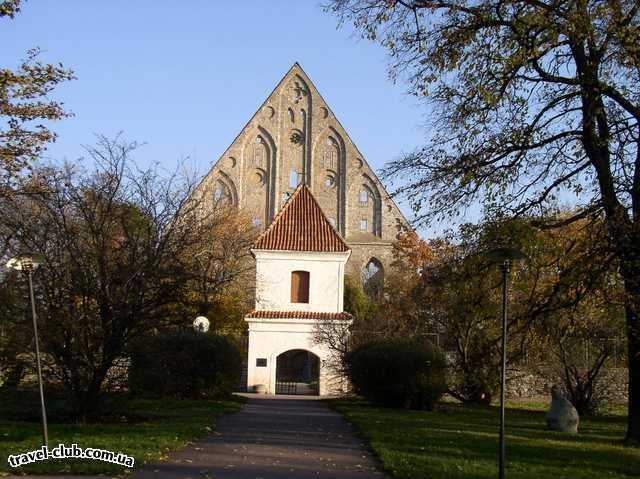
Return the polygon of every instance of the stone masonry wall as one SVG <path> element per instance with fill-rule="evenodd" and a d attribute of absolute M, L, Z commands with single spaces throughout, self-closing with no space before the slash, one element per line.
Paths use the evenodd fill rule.
<path fill-rule="evenodd" d="M 349 273 L 357 276 L 373 257 L 387 270 L 391 261 L 392 244 L 399 231 L 410 228 L 408 223 L 377 177 L 302 68 L 296 63 L 284 77 L 203 180 L 197 190 L 205 202 L 226 201 L 248 211 L 257 226 L 264 228 L 268 226 L 298 182 L 306 182 L 326 215 L 353 249 L 347 268 Z"/>
<path fill-rule="evenodd" d="M 533 371 L 526 368 L 519 369 L 513 369 L 509 371 L 510 380 L 507 387 L 507 393 L 510 398 L 526 398 L 545 397 L 549 395 L 551 385 L 556 384 L 562 384 L 561 379 L 552 375 L 544 376 L 538 371 Z M 602 371 L 600 384 L 607 389 L 609 398 L 611 402 L 620 403 L 626 402 L 628 397 L 628 370 L 624 368 L 610 368 Z"/>

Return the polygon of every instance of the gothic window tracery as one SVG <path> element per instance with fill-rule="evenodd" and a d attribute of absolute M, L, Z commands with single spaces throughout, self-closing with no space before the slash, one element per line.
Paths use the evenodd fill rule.
<path fill-rule="evenodd" d="M 357 194 L 357 202 L 361 216 L 361 218 L 366 218 L 368 221 L 366 231 L 380 237 L 382 236 L 382 206 L 381 199 L 378 188 L 371 178 L 367 175 L 362 175 L 363 182 L 360 187 Z"/>
<path fill-rule="evenodd" d="M 369 203 L 369 194 L 368 189 L 364 188 L 360 191 L 359 196 L 359 202 L 361 206 L 367 206 Z"/>
<path fill-rule="evenodd" d="M 325 169 L 336 170 L 337 168 L 339 152 L 339 148 L 337 143 L 332 137 L 328 137 L 325 144 L 323 154 L 323 165 Z"/>
<path fill-rule="evenodd" d="M 253 150 L 251 158 L 251 162 L 254 167 L 263 169 L 266 167 L 267 153 L 266 147 L 262 139 L 259 135 L 253 145 Z"/>
<path fill-rule="evenodd" d="M 384 271 L 381 262 L 376 258 L 371 258 L 365 267 L 363 268 L 362 273 L 363 286 L 365 293 L 374 298 L 380 297 L 383 291 L 384 283 Z"/>
<path fill-rule="evenodd" d="M 290 172 L 289 179 L 289 187 L 293 188 L 297 187 L 300 181 L 300 176 L 299 172 L 295 170 L 291 170 Z"/>
<path fill-rule="evenodd" d="M 214 188 L 213 195 L 214 205 L 235 205 L 235 201 L 232 189 L 230 187 L 226 182 L 219 178 L 216 183 Z"/>

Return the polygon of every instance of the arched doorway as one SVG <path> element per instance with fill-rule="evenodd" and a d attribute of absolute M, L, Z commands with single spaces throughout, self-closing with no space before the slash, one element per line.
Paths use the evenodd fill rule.
<path fill-rule="evenodd" d="M 276 394 L 286 394 L 319 395 L 319 380 L 320 362 L 319 357 L 309 351 L 300 349 L 294 349 L 285 352 L 276 357 Z"/>
<path fill-rule="evenodd" d="M 371 258 L 367 264 L 363 269 L 362 273 L 363 287 L 364 291 L 372 298 L 379 298 L 382 294 L 384 287 L 384 271 L 381 262 L 375 258 Z"/>

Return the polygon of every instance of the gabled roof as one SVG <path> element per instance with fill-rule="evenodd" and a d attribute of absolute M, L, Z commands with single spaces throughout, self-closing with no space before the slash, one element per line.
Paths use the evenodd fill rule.
<path fill-rule="evenodd" d="M 347 245 L 326 217 L 306 184 L 302 183 L 294 192 L 266 230 L 259 236 L 254 245 L 254 249 L 267 250 L 277 250 L 319 252 L 345 252 L 350 250 Z"/>

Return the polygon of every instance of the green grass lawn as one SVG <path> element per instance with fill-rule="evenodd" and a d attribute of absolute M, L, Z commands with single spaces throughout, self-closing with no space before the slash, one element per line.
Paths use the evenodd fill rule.
<path fill-rule="evenodd" d="M 360 401 L 335 401 L 331 404 L 357 427 L 390 472 L 396 477 L 410 479 L 428 478 L 432 479 L 497 478 L 497 464 L 499 412 L 497 408 L 464 407 L 454 403 L 443 403 L 433 412 L 379 408 Z M 596 479 L 640 477 L 640 449 L 622 446 L 625 428 L 625 418 L 620 408 L 612 410 L 607 416 L 584 419 L 580 426 L 580 435 L 573 436 L 547 431 L 544 416 L 545 404 L 511 404 L 507 412 L 507 465 L 506 474 L 509 479 L 538 479 L 547 478 Z"/>
<path fill-rule="evenodd" d="M 220 414 L 238 411 L 241 406 L 241 401 L 187 400 L 136 400 L 126 402 L 126 416 L 112 417 L 108 423 L 77 424 L 53 422 L 49 424 L 49 448 L 61 443 L 69 446 L 75 442 L 80 447 L 99 448 L 134 456 L 136 469 L 146 462 L 160 460 L 169 451 L 183 446 L 194 439 L 202 436 L 213 430 L 215 418 Z M 124 471 L 121 467 L 105 462 L 74 459 L 66 459 L 62 461 L 42 461 L 15 469 L 8 466 L 7 455 L 26 452 L 41 447 L 41 424 L 32 420 L 16 420 L 15 410 L 22 405 L 0 393 L 0 476 L 7 472 L 15 474 L 32 473 L 42 474 L 67 473 L 77 474 L 86 473 L 99 473 L 116 474 Z M 29 400 L 30 408 L 35 404 L 35 418 L 39 412 L 37 402 Z"/>

